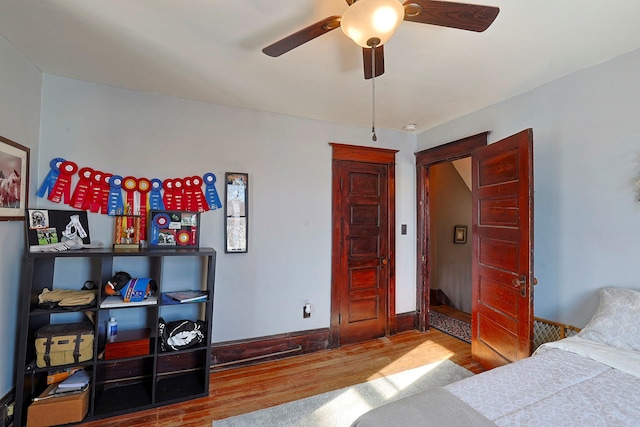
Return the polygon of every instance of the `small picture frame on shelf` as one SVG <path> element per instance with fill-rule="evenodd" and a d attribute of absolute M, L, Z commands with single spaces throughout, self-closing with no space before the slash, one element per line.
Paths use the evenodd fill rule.
<path fill-rule="evenodd" d="M 156 210 L 150 210 L 148 237 L 149 247 L 158 248 L 199 248 L 199 236 L 200 212 Z"/>
<path fill-rule="evenodd" d="M 454 227 L 454 244 L 466 244 L 467 242 L 467 226 L 461 225 L 457 225 L 455 226 Z"/>

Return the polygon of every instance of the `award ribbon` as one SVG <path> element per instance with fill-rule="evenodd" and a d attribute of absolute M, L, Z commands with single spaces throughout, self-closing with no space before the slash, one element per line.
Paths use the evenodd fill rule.
<path fill-rule="evenodd" d="M 216 180 L 216 176 L 212 173 L 207 173 L 202 177 L 206 187 L 206 198 L 210 209 L 214 210 L 218 209 L 222 207 L 215 185 Z"/>
<path fill-rule="evenodd" d="M 140 224 L 140 240 L 146 240 L 146 225 L 149 193 L 151 190 L 151 181 L 146 178 L 139 178 L 137 184 L 137 189 L 140 194 L 139 209 L 139 214 L 141 219 Z"/>
<path fill-rule="evenodd" d="M 92 184 L 92 177 L 94 173 L 93 169 L 86 167 L 78 170 L 79 181 L 75 188 L 72 196 L 70 205 L 77 209 L 86 210 L 89 208 L 91 197 L 86 197 L 90 196 Z"/>
<path fill-rule="evenodd" d="M 50 170 L 49 172 L 43 181 L 37 193 L 37 196 L 43 198 L 47 193 L 51 191 L 57 180 L 60 172 L 59 166 L 66 160 L 62 158 L 55 158 L 50 161 Z"/>
<path fill-rule="evenodd" d="M 194 246 L 196 246 L 198 245 L 197 240 L 197 231 L 198 227 L 196 226 L 192 226 L 190 231 L 191 233 L 191 240 L 190 244 Z"/>
<path fill-rule="evenodd" d="M 175 210 L 186 210 L 188 207 L 184 203 L 184 180 L 177 178 L 173 180 L 173 205 Z"/>
<path fill-rule="evenodd" d="M 168 179 L 163 182 L 163 190 L 164 188 L 163 197 L 163 202 L 166 210 L 175 210 L 173 199 L 173 180 Z"/>
<path fill-rule="evenodd" d="M 102 176 L 101 191 L 102 189 L 101 208 L 101 214 L 108 214 L 109 203 L 109 199 L 111 191 L 110 183 L 111 177 L 114 175 L 105 172 Z"/>
<path fill-rule="evenodd" d="M 107 214 L 111 216 L 120 215 L 124 213 L 124 203 L 122 197 L 121 187 L 123 178 L 118 175 L 112 175 L 109 180 L 110 189 L 108 201 L 108 209 Z"/>
<path fill-rule="evenodd" d="M 69 204 L 70 199 L 71 183 L 72 175 L 78 171 L 78 165 L 69 161 L 65 161 L 60 164 L 58 178 L 55 183 L 48 196 L 49 200 L 55 203 L 60 203 L 63 199 L 65 204 Z"/>
<path fill-rule="evenodd" d="M 89 205 L 89 210 L 94 213 L 99 212 L 102 204 L 102 179 L 103 173 L 99 171 L 94 171 L 91 178 L 92 182 L 91 189 L 91 195 Z"/>
<path fill-rule="evenodd" d="M 150 180 L 151 187 L 149 197 L 149 206 L 150 210 L 165 210 L 163 200 L 161 195 L 161 191 L 163 184 L 161 180 L 157 178 L 154 178 Z"/>
<path fill-rule="evenodd" d="M 132 176 L 128 176 L 123 178 L 122 183 L 122 187 L 126 194 L 126 205 L 124 213 L 126 215 L 136 215 L 135 202 L 135 192 L 137 188 L 138 183 L 136 178 Z M 127 227 L 131 226 L 128 221 Z"/>
<path fill-rule="evenodd" d="M 183 204 L 183 210 L 188 211 L 193 211 L 193 190 L 191 177 L 185 177 L 183 180 L 184 185 L 184 189 L 183 193 L 184 197 Z"/>
<path fill-rule="evenodd" d="M 204 212 L 209 210 L 209 206 L 206 201 L 204 194 L 202 190 L 202 186 L 203 180 L 198 176 L 193 176 L 190 180 L 193 193 L 192 203 L 190 209 L 197 212 Z"/>
<path fill-rule="evenodd" d="M 126 192 L 126 203 L 124 209 L 124 215 L 135 215 L 136 210 L 135 207 L 135 192 L 137 188 L 137 179 L 131 176 L 123 177 L 122 185 L 122 189 Z M 126 223 L 125 228 L 130 229 L 133 225 L 133 219 L 130 217 L 126 218 Z"/>

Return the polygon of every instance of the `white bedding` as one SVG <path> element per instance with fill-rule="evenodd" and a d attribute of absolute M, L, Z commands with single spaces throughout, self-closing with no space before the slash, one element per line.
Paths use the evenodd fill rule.
<path fill-rule="evenodd" d="M 636 289 L 612 288 L 599 289 L 600 302 L 591 320 L 576 336 L 541 346 L 533 356 L 483 373 L 446 386 L 437 401 L 425 392 L 412 397 L 412 401 L 397 401 L 372 410 L 355 423 L 358 427 L 389 427 L 388 419 L 398 420 L 408 426 L 445 426 L 454 421 L 461 421 L 455 425 L 475 427 L 480 423 L 494 423 L 500 426 L 533 426 L 537 427 L 556 426 L 596 427 L 601 426 L 640 427 L 640 291 Z M 464 419 L 458 419 L 455 409 L 443 417 L 432 417 L 443 411 L 434 405 L 450 408 L 459 408 L 459 399 L 469 406 Z"/>
<path fill-rule="evenodd" d="M 532 357 L 469 378 L 444 387 L 450 392 L 499 426 L 640 426 L 640 374 L 640 352 L 623 351 L 578 338 L 569 338 L 556 343 L 545 345 Z"/>

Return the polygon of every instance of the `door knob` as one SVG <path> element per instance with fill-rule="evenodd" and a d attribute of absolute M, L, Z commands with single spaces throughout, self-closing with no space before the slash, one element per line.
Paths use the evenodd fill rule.
<path fill-rule="evenodd" d="M 512 280 L 512 284 L 515 288 L 519 288 L 526 285 L 526 277 L 525 275 L 521 275 L 517 278 L 513 278 Z"/>

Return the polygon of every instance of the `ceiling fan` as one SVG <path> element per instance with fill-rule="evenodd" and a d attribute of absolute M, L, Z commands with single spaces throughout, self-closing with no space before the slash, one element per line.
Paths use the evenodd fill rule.
<path fill-rule="evenodd" d="M 384 73 L 384 55 L 383 46 L 403 20 L 413 22 L 447 27 L 478 32 L 484 31 L 493 23 L 499 12 L 499 8 L 495 7 L 443 1 L 425 0 L 409 0 L 402 3 L 398 0 L 346 0 L 349 7 L 342 16 L 330 16 L 298 31 L 262 49 L 266 55 L 276 57 L 341 26 L 344 33 L 363 48 L 364 79 L 376 77 Z M 382 17 L 381 21 L 375 19 Z"/>

